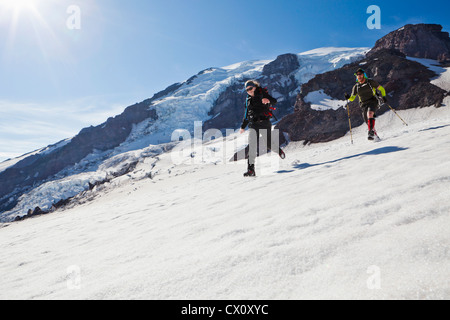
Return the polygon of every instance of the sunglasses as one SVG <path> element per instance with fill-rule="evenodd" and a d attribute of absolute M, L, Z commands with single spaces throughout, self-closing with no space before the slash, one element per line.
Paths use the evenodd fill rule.
<path fill-rule="evenodd" d="M 249 87 L 245 90 L 248 92 L 252 91 L 255 87 Z"/>
<path fill-rule="evenodd" d="M 362 73 L 357 73 L 356 76 L 365 75 Z"/>

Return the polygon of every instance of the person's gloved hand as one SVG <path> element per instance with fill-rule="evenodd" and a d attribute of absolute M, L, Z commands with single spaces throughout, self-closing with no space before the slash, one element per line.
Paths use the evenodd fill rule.
<path fill-rule="evenodd" d="M 350 95 L 346 93 L 345 94 L 345 99 L 348 100 L 350 99 Z"/>

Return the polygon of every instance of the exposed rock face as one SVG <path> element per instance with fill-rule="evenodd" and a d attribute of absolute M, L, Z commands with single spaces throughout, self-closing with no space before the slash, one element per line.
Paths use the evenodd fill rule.
<path fill-rule="evenodd" d="M 436 74 L 421 64 L 407 59 L 405 55 L 399 51 L 383 49 L 385 50 L 370 51 L 364 60 L 347 65 L 340 69 L 318 75 L 303 86 L 295 104 L 296 109 L 294 113 L 283 118 L 277 126 L 282 132 L 287 132 L 292 141 L 302 141 L 315 143 L 329 141 L 343 136 L 349 131 L 347 110 L 343 108 L 335 110 L 318 111 L 311 109 L 311 104 L 304 101 L 308 93 L 320 90 L 334 99 L 344 101 L 344 93 L 350 93 L 355 82 L 354 72 L 360 67 L 364 68 L 369 76 L 380 83 L 386 90 L 388 94 L 389 104 L 394 108 L 399 110 L 434 105 L 439 108 L 446 94 L 445 91 L 431 84 L 430 81 Z M 363 119 L 357 98 L 355 101 L 349 104 L 352 124 L 355 127 L 363 124 Z M 391 109 L 385 106 L 376 113 L 381 114 Z"/>
<path fill-rule="evenodd" d="M 336 110 L 318 111 L 314 110 L 307 106 L 300 106 L 295 113 L 284 118 L 282 120 L 277 126 L 280 131 L 289 133 L 289 138 L 293 141 L 303 141 L 307 143 L 327 142 L 342 137 L 348 130 L 347 112 L 343 108 Z"/>
<path fill-rule="evenodd" d="M 385 49 L 396 49 L 408 56 L 420 58 L 426 58 L 440 61 L 441 62 L 450 62 L 450 40 L 448 32 L 442 32 L 442 26 L 434 24 L 419 24 L 417 25 L 407 25 L 397 30 L 390 33 L 376 42 L 375 47 L 371 50 L 374 52 Z"/>
<path fill-rule="evenodd" d="M 270 92 L 278 101 L 275 114 L 280 119 L 285 115 L 293 111 L 293 105 L 295 104 L 297 92 L 299 85 L 294 75 L 300 67 L 298 56 L 294 54 L 286 54 L 278 56 L 278 58 L 264 67 L 260 81 L 263 87 L 268 86 Z"/>
<path fill-rule="evenodd" d="M 277 57 L 277 59 L 270 63 L 264 66 L 262 74 L 263 76 L 270 77 L 274 75 L 280 75 L 288 77 L 295 71 L 300 67 L 299 61 L 297 55 L 293 54 L 285 54 Z"/>
<path fill-rule="evenodd" d="M 219 96 L 209 114 L 213 117 L 204 123 L 203 130 L 214 129 L 234 129 L 239 127 L 242 122 L 245 109 L 246 92 L 244 90 L 245 81 L 239 81 L 229 87 Z"/>

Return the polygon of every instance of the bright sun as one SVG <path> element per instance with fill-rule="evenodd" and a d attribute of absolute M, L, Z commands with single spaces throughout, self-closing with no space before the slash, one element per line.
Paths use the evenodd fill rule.
<path fill-rule="evenodd" d="M 21 10 L 27 10 L 34 9 L 37 0 L 0 0 L 0 6 L 20 11 Z"/>

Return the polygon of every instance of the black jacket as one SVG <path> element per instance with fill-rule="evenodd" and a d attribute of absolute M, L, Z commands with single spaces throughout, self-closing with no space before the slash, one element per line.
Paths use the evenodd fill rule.
<path fill-rule="evenodd" d="M 247 95 L 245 112 L 243 122 L 241 126 L 242 129 L 245 129 L 250 122 L 252 122 L 270 119 L 271 113 L 270 106 L 276 105 L 277 100 L 271 96 L 269 94 L 266 89 L 260 88 L 262 87 L 257 87 L 255 91 L 254 97 Z M 270 104 L 263 104 L 262 101 L 263 98 L 267 98 L 270 102 Z"/>

